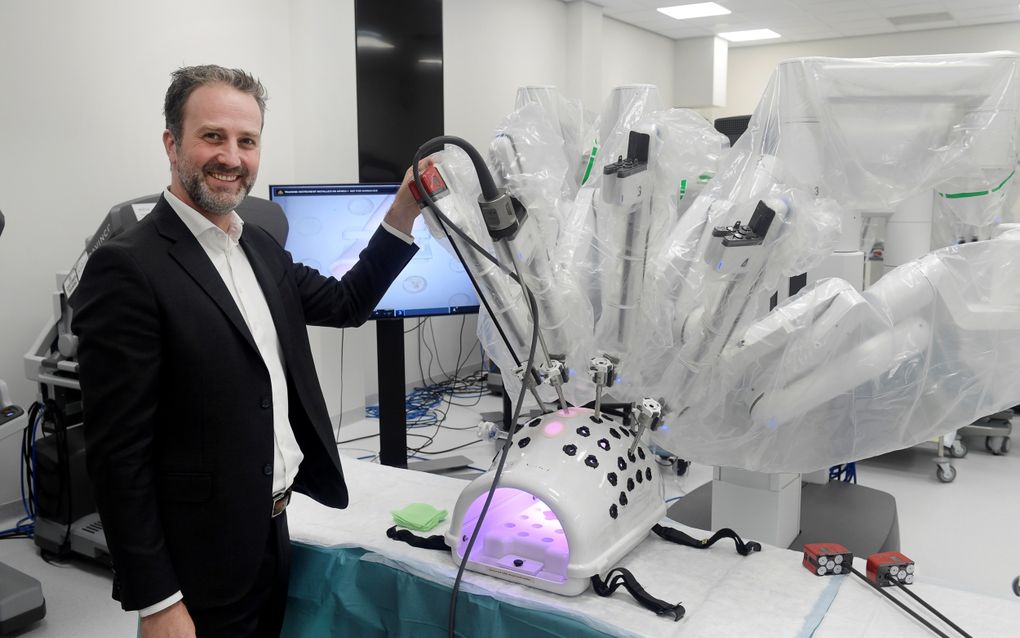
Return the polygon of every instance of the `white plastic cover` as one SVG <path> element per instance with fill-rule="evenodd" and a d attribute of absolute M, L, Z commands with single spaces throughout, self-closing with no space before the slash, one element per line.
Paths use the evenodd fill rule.
<path fill-rule="evenodd" d="M 553 288 L 543 294 L 570 321 L 568 363 L 577 373 L 565 388 L 572 403 L 583 404 L 595 396 L 583 373 L 589 357 L 604 352 L 620 359 L 613 397 L 629 402 L 649 395 L 663 401 L 665 426 L 652 435 L 654 443 L 690 460 L 771 472 L 810 471 L 914 444 L 1020 402 L 1020 232 L 995 229 L 1015 197 L 1020 88 L 1016 53 L 861 59 L 806 58 L 784 62 L 776 71 L 742 139 L 720 160 L 726 144 L 696 113 L 660 109 L 653 86 L 614 90 L 598 125 L 601 144 L 591 174 L 568 208 L 564 200 L 567 161 L 534 161 L 528 154 L 543 148 L 562 149 L 562 134 L 530 117 L 527 103 L 511 116 L 506 127 L 531 126 L 512 135 L 521 166 L 542 166 L 540 170 L 519 170 L 506 184 L 537 215 L 558 216 L 556 241 L 521 240 L 544 244 Z M 886 253 L 904 264 L 861 293 L 842 280 L 821 280 L 770 311 L 766 300 L 790 278 L 820 266 L 844 233 L 861 230 L 844 222 L 862 217 L 883 221 Z M 603 174 L 604 168 L 626 155 L 632 133 L 649 135 L 647 167 Z M 982 229 L 977 241 L 960 244 L 942 230 L 955 224 Z M 483 344 L 498 362 L 503 344 L 490 340 Z M 695 200 L 690 196 L 714 174 Z"/>

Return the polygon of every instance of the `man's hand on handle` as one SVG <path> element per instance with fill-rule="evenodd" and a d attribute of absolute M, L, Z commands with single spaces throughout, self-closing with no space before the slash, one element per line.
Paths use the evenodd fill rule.
<path fill-rule="evenodd" d="M 418 206 L 410 192 L 408 184 L 413 178 L 412 169 L 408 168 L 394 201 L 386 215 L 384 221 L 394 228 L 411 236 L 412 228 L 414 221 L 420 213 Z M 431 158 L 425 158 L 419 162 L 419 172 L 422 173 L 434 164 Z"/>

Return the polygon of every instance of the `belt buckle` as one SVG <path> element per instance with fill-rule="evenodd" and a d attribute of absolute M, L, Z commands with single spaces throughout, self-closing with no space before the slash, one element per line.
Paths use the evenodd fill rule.
<path fill-rule="evenodd" d="M 291 498 L 292 490 L 290 488 L 278 497 L 274 499 L 272 509 L 271 518 L 275 518 L 284 512 Z"/>

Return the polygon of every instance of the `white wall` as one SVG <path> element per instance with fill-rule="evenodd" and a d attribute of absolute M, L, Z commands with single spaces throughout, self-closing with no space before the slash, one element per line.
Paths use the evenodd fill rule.
<path fill-rule="evenodd" d="M 559 0 L 445 0 L 443 4 L 444 89 L 445 127 L 447 134 L 456 135 L 481 148 L 486 148 L 494 130 L 513 108 L 517 87 L 528 84 L 564 86 L 565 80 L 567 6 Z"/>
<path fill-rule="evenodd" d="M 170 72 L 181 65 L 215 61 L 221 64 L 245 67 L 263 79 L 270 91 L 260 184 L 294 179 L 294 118 L 288 5 L 268 0 L 255 0 L 241 12 L 235 7 L 190 0 L 175 3 L 170 12 L 155 3 L 109 0 L 46 2 L 7 0 L 0 4 L 0 78 L 0 206 L 8 223 L 0 244 L 0 376 L 11 386 L 13 401 L 27 407 L 35 398 L 37 389 L 25 379 L 22 357 L 50 317 L 56 270 L 67 270 L 84 247 L 84 238 L 93 232 L 113 203 L 158 191 L 168 183 L 167 161 L 162 146 L 162 101 Z M 17 436 L 0 444 L 0 464 L 16 462 Z M 15 498 L 16 486 L 0 485 L 0 503 Z"/>
<path fill-rule="evenodd" d="M 771 73 L 781 61 L 791 58 L 809 56 L 856 57 L 966 53 L 1001 50 L 1020 51 L 1020 26 L 1014 23 L 904 32 L 899 33 L 794 43 L 733 48 L 729 49 L 727 106 L 715 110 L 714 116 L 748 114 L 753 111 L 766 87 Z"/>
<path fill-rule="evenodd" d="M 24 378 L 23 355 L 50 320 L 55 272 L 69 268 L 112 204 L 161 190 L 168 182 L 168 168 L 161 142 L 163 97 L 171 71 L 183 65 L 211 62 L 248 69 L 262 80 L 269 92 L 261 169 L 255 195 L 266 196 L 268 183 L 357 181 L 355 51 L 353 0 L 248 0 L 243 7 L 192 0 L 180 0 L 171 6 L 149 0 L 2 0 L 0 8 L 0 194 L 0 207 L 8 221 L 0 246 L 0 378 L 8 382 L 15 402 L 27 407 L 35 398 L 38 389 Z M 559 0 L 445 0 L 444 5 L 444 91 L 446 131 L 484 147 L 499 122 L 512 108 L 517 87 L 526 83 L 565 86 L 569 73 L 567 5 Z M 330 413 L 360 409 L 366 395 L 376 394 L 375 326 L 371 324 L 344 335 L 343 401 L 340 405 L 340 332 L 314 329 L 309 332 Z M 659 83 L 663 96 L 672 95 L 672 49 L 670 40 L 603 17 L 604 46 L 615 55 L 603 57 L 603 86 L 639 82 Z M 444 366 L 455 359 L 461 318 L 434 319 L 435 334 L 443 348 Z M 419 377 L 416 335 L 409 332 L 405 341 L 407 380 Z M 461 343 L 477 366 L 474 317 L 468 317 Z M 0 464 L 16 460 L 17 437 L 0 443 Z M 0 485 L 0 504 L 14 498 L 14 486 Z"/>
<path fill-rule="evenodd" d="M 607 17 L 603 19 L 602 31 L 604 46 L 602 55 L 603 81 L 603 99 L 615 86 L 638 83 L 657 85 L 663 106 L 670 107 L 674 105 L 674 40 Z M 586 105 L 591 110 L 601 110 L 602 104 Z"/>

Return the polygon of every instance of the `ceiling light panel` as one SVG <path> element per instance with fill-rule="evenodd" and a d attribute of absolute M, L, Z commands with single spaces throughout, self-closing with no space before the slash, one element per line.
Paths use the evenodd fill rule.
<path fill-rule="evenodd" d="M 743 31 L 725 32 L 717 34 L 719 37 L 731 42 L 743 42 L 768 39 L 774 39 L 782 36 L 770 29 L 753 29 Z"/>
<path fill-rule="evenodd" d="M 657 8 L 657 11 L 677 20 L 681 20 L 722 15 L 731 14 L 730 10 L 714 2 L 708 2 Z"/>

